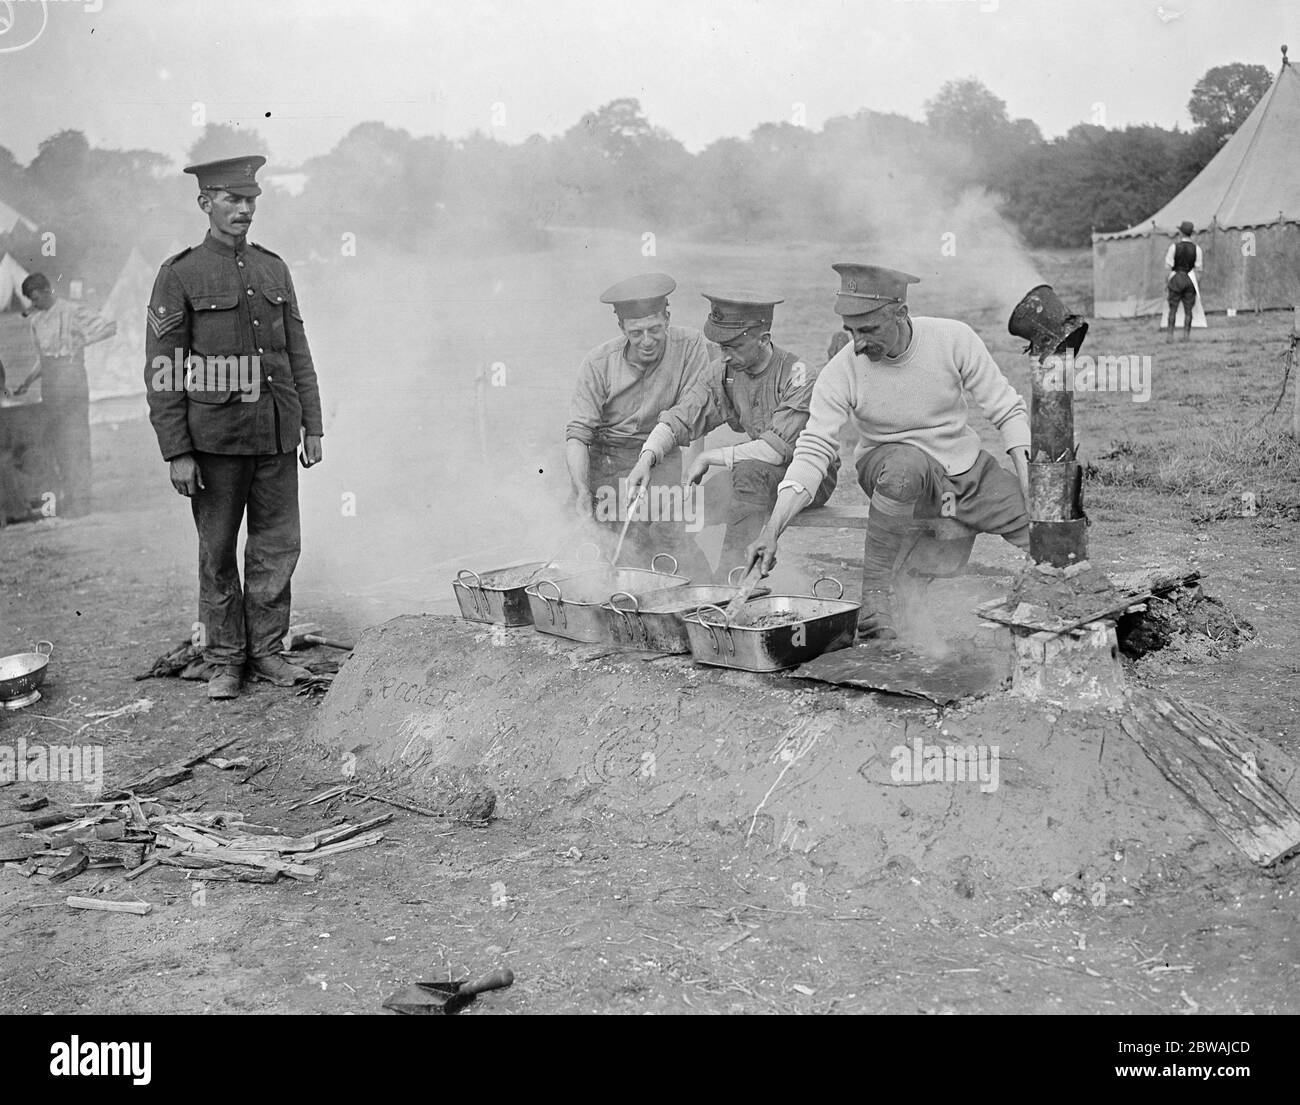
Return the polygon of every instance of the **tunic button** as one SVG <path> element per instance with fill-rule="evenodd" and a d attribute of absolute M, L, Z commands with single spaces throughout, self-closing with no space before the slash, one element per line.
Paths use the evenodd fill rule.
<path fill-rule="evenodd" d="M 260 355 L 263 351 L 262 347 L 258 347 L 257 351 Z"/>
<path fill-rule="evenodd" d="M 244 267 L 244 262 L 240 259 L 237 263 L 238 267 Z"/>
<path fill-rule="evenodd" d="M 259 320 L 254 319 L 256 320 L 253 320 L 253 324 L 255 327 L 260 325 L 260 324 Z"/>
<path fill-rule="evenodd" d="M 250 288 L 248 289 L 247 290 L 247 295 L 251 296 L 254 295 L 254 289 Z"/>

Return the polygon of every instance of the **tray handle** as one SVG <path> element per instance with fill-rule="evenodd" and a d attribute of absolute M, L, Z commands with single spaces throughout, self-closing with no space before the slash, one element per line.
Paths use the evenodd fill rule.
<path fill-rule="evenodd" d="M 611 594 L 609 599 L 609 603 L 612 609 L 616 612 L 624 615 L 628 612 L 636 613 L 639 612 L 639 600 L 636 595 L 625 591 L 618 591 Z M 629 609 L 621 608 L 615 600 L 620 596 L 631 600 L 632 605 Z"/>
<path fill-rule="evenodd" d="M 635 646 L 637 637 L 637 622 L 632 619 L 631 615 L 639 612 L 639 599 L 633 594 L 626 591 L 618 591 L 611 594 L 605 606 L 618 616 L 621 622 L 614 622 L 616 637 L 618 633 L 617 625 L 621 624 L 629 644 Z M 618 606 L 617 600 L 621 596 L 631 600 L 632 605 L 629 609 Z M 643 637 L 647 634 L 643 624 L 641 628 Z"/>
<path fill-rule="evenodd" d="M 477 573 L 467 568 L 463 568 L 457 573 L 456 581 L 459 585 L 469 592 L 473 602 L 475 612 L 481 616 L 486 616 L 488 612 L 486 600 L 481 579 Z M 463 577 L 469 576 L 472 581 L 467 583 Z"/>
<path fill-rule="evenodd" d="M 562 594 L 560 586 L 554 581 L 550 579 L 544 579 L 535 584 L 535 594 L 546 603 L 552 625 L 559 624 L 567 627 L 567 620 L 562 603 Z M 554 599 L 543 593 L 543 588 L 548 585 L 553 588 L 555 592 Z"/>
<path fill-rule="evenodd" d="M 48 640 L 37 641 L 34 650 L 35 652 L 48 658 L 52 653 L 54 645 Z M 41 645 L 47 646 L 42 650 Z"/>
<path fill-rule="evenodd" d="M 586 541 L 579 544 L 578 548 L 579 552 L 585 549 L 592 549 L 596 554 L 592 557 L 578 557 L 574 559 L 584 560 L 590 559 L 594 563 L 599 563 L 605 560 L 603 552 L 599 544 L 593 541 Z"/>
<path fill-rule="evenodd" d="M 650 569 L 658 573 L 659 569 L 656 566 L 660 558 L 666 558 L 673 565 L 667 574 L 677 574 L 678 566 L 678 562 L 676 558 L 670 554 L 665 552 L 659 552 L 653 557 L 650 563 Z"/>
<path fill-rule="evenodd" d="M 729 627 L 726 623 L 726 614 L 722 609 L 713 604 L 707 604 L 696 609 L 693 613 L 694 618 L 702 625 L 709 629 L 711 640 L 715 653 L 722 654 L 723 650 L 722 646 L 719 642 L 717 631 L 720 627 L 724 630 L 728 653 L 735 654 L 735 648 Z M 704 615 L 706 611 L 714 611 L 723 619 L 717 623 L 706 621 Z"/>
<path fill-rule="evenodd" d="M 744 565 L 737 565 L 728 572 L 726 579 L 729 586 L 738 587 L 749 569 Z M 738 577 L 737 573 L 740 573 Z"/>
<path fill-rule="evenodd" d="M 844 588 L 841 582 L 834 577 L 828 576 L 823 576 L 814 582 L 811 589 L 811 597 L 820 598 L 817 592 L 818 585 L 824 582 L 829 582 L 834 584 L 837 589 L 837 593 L 834 597 L 835 601 L 841 599 L 844 593 Z"/>

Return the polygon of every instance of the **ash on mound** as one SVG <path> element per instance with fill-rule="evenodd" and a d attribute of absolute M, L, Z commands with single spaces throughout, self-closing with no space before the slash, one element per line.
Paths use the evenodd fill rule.
<path fill-rule="evenodd" d="M 408 615 L 366 631 L 323 702 L 311 738 L 340 754 L 353 753 L 359 772 L 403 775 L 410 793 L 466 772 L 497 792 L 496 816 L 564 821 L 600 816 L 624 824 L 629 840 L 688 840 L 795 853 L 824 869 L 856 880 L 900 861 L 943 875 L 977 866 L 995 890 L 1089 878 L 1104 885 L 1143 878 L 1165 856 L 1194 853 L 1198 864 L 1242 863 L 1207 818 L 1188 804 L 1120 728 L 1117 713 L 1063 714 L 1005 696 L 984 700 L 939 720 L 931 709 L 903 711 L 871 694 L 693 665 L 683 658 L 645 659 L 579 647 L 523 629 L 501 633 L 445 617 Z"/>

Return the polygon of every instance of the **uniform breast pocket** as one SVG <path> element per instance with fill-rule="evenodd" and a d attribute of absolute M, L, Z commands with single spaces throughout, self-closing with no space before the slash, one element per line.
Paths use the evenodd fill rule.
<path fill-rule="evenodd" d="M 289 309 L 290 299 L 287 288 L 274 287 L 265 289 L 266 309 L 265 313 L 268 318 L 268 347 L 277 351 L 285 349 L 287 344 L 285 321 L 285 313 Z"/>
<path fill-rule="evenodd" d="M 239 297 L 236 292 L 200 296 L 193 298 L 193 329 L 192 340 L 195 351 L 204 354 L 226 354 L 239 352 L 242 344 L 238 305 Z"/>

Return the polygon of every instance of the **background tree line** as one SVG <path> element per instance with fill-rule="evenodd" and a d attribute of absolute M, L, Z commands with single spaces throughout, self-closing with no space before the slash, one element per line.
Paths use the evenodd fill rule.
<path fill-rule="evenodd" d="M 777 235 L 797 239 L 867 240 L 896 195 L 922 194 L 953 199 L 972 186 L 998 195 L 1002 212 L 1031 247 L 1087 247 L 1091 232 L 1120 230 L 1159 209 L 1204 167 L 1268 89 L 1272 76 L 1264 66 L 1235 63 L 1211 69 L 1194 85 L 1188 107 L 1194 129 L 1079 124 L 1063 136 L 1046 141 L 1033 121 L 1008 117 L 1005 102 L 975 79 L 949 81 L 926 105 L 924 121 L 866 110 L 829 119 L 820 131 L 787 123 L 764 123 L 745 138 L 723 137 L 696 154 L 646 118 L 637 99 L 620 98 L 586 114 L 560 136 L 507 145 L 479 132 L 459 140 L 410 134 L 375 121 L 358 124 L 329 152 L 296 167 L 305 182 L 298 194 L 275 194 L 275 245 L 293 259 L 336 254 L 341 234 L 352 233 L 404 251 L 453 247 L 528 248 L 544 246 L 549 226 L 615 226 L 690 233 L 723 239 Z M 28 268 L 54 269 L 105 286 L 134 244 L 153 262 L 170 244 L 193 242 L 199 231 L 191 178 L 181 178 L 166 156 L 148 150 L 92 149 L 82 132 L 68 130 L 49 136 L 26 167 L 0 146 L 0 199 L 58 235 L 58 263 L 41 260 L 40 241 L 17 232 L 1 243 Z M 188 151 L 190 162 L 269 149 L 256 132 L 211 124 Z M 289 170 L 271 161 L 262 177 Z"/>

